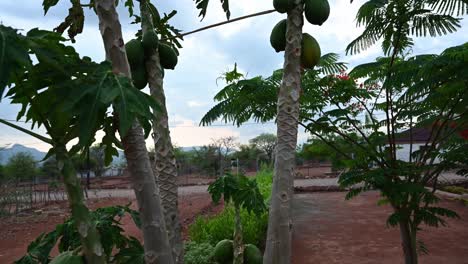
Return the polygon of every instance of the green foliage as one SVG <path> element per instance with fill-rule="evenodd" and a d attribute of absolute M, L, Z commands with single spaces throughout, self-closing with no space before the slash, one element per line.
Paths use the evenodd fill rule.
<path fill-rule="evenodd" d="M 271 168 L 267 167 L 262 167 L 261 169 L 256 175 L 255 179 L 256 179 L 259 190 L 263 197 L 264 197 L 265 201 L 269 201 L 271 196 L 273 177 L 273 172 Z"/>
<path fill-rule="evenodd" d="M 139 241 L 135 238 L 125 235 L 122 226 L 121 219 L 126 214 L 130 215 L 137 226 L 141 226 L 138 212 L 131 209 L 127 206 L 114 206 L 112 207 L 100 208 L 91 213 L 91 217 L 100 235 L 103 248 L 107 263 L 143 263 L 143 248 Z M 42 263 L 49 263 L 51 250 L 57 245 L 60 252 L 64 258 L 70 257 L 70 251 L 80 252 L 81 244 L 79 235 L 74 218 L 69 218 L 64 223 L 57 225 L 55 229 L 47 234 L 43 233 L 32 242 L 28 247 L 27 254 L 15 262 L 17 264 Z M 53 260 L 59 261 L 62 257 Z"/>
<path fill-rule="evenodd" d="M 463 195 L 462 194 L 468 193 L 468 189 L 466 189 L 460 186 L 445 186 L 440 189 L 447 192 Z"/>
<path fill-rule="evenodd" d="M 79 142 L 71 151 L 76 152 L 85 148 L 90 145 L 97 130 L 103 129 L 106 134 L 104 141 L 107 157 L 118 154 L 114 146 L 120 146 L 120 142 L 114 135 L 118 131 L 124 136 L 134 120 L 138 119 L 148 134 L 151 128 L 150 120 L 153 115 L 153 111 L 158 108 L 154 100 L 148 95 L 135 89 L 128 78 L 115 75 L 112 71 L 110 63 L 106 62 L 98 64 L 93 62 L 87 57 L 80 58 L 73 48 L 62 44 L 65 40 L 57 33 L 35 29 L 30 30 L 25 36 L 18 34 L 12 29 L 0 26 L 0 35 L 8 35 L 8 39 L 5 43 L 8 50 L 15 48 L 11 53 L 19 58 L 26 57 L 24 61 L 29 63 L 18 64 L 12 63 L 10 68 L 14 75 L 5 75 L 10 79 L 3 81 L 11 86 L 7 95 L 13 103 L 23 105 L 17 119 L 24 117 L 28 121 L 32 121 L 32 127 L 39 126 L 44 126 L 54 141 L 65 144 L 75 138 L 79 137 Z M 117 125 L 108 109 L 112 105 L 119 116 Z M 37 63 L 32 64 L 29 57 L 33 55 L 37 58 Z M 53 149 L 48 153 L 48 157 L 55 153 Z M 2 67 L 2 74 L 6 73 Z"/>
<path fill-rule="evenodd" d="M 243 175 L 237 175 L 227 174 L 218 178 L 208 187 L 208 191 L 211 195 L 214 202 L 217 204 L 223 195 L 225 203 L 233 202 L 235 207 L 243 208 L 258 215 L 262 214 L 267 209 L 264 203 L 264 199 L 258 188 L 257 182 L 253 178 L 252 180 Z"/>
<path fill-rule="evenodd" d="M 417 37 L 429 35 L 433 37 L 445 35 L 456 31 L 460 26 L 460 19 L 455 17 L 468 13 L 468 3 L 463 0 L 412 0 L 408 1 L 390 0 L 369 0 L 361 6 L 356 16 L 357 26 L 364 26 L 365 28 L 362 34 L 350 43 L 345 51 L 351 54 L 355 54 L 367 49 L 381 39 L 383 39 L 382 47 L 386 55 L 392 53 L 399 54 L 413 45 L 412 35 Z"/>
<path fill-rule="evenodd" d="M 23 68 L 31 65 L 31 61 L 29 57 L 27 48 L 21 45 L 18 45 L 19 42 L 23 43 L 24 39 L 19 35 L 18 36 L 17 30 L 10 27 L 6 27 L 0 24 L 0 93 L 0 102 L 3 97 L 4 92 L 6 87 L 12 83 L 12 78 L 18 74 Z"/>
<path fill-rule="evenodd" d="M 214 246 L 220 241 L 224 239 L 232 239 L 234 230 L 234 221 L 235 211 L 232 206 L 226 206 L 226 208 L 218 215 L 211 217 L 198 217 L 195 221 L 189 228 L 189 236 L 191 241 L 198 243 L 206 242 Z M 264 212 L 258 216 L 252 213 L 250 213 L 245 209 L 241 209 L 241 218 L 244 244 L 253 244 L 259 247 L 262 247 L 266 236 L 266 232 L 268 224 L 268 213 Z M 272 173 L 271 169 L 262 169 L 255 177 L 259 191 L 265 201 L 269 200 L 271 195 L 272 177 Z"/>
<path fill-rule="evenodd" d="M 40 170 L 42 176 L 48 179 L 57 181 L 58 180 L 59 180 L 61 175 L 58 167 L 57 160 L 56 161 L 55 157 L 51 157 L 43 162 L 41 167 Z M 79 167 L 74 166 L 77 168 Z"/>
<path fill-rule="evenodd" d="M 96 177 L 101 177 L 106 169 L 106 166 L 110 164 L 106 163 L 105 156 L 105 147 L 97 145 L 93 145 L 89 150 L 90 160 L 94 160 L 91 168 L 93 171 Z"/>
<path fill-rule="evenodd" d="M 198 243 L 202 243 L 204 242 L 209 243 L 214 246 L 218 242 L 224 239 L 233 239 L 235 210 L 232 206 L 228 206 L 218 215 L 211 217 L 198 217 L 189 228 L 189 234 L 190 240 Z M 244 209 L 241 210 L 242 234 L 244 243 L 248 243 L 256 245 L 261 248 L 265 240 L 268 223 L 268 215 L 266 212 L 259 216 L 248 212 Z"/>
<path fill-rule="evenodd" d="M 33 158 L 31 154 L 24 152 L 20 152 L 9 158 L 7 163 L 5 167 L 5 173 L 8 178 L 17 181 L 27 180 L 29 181 L 34 179 L 38 172 L 36 163 L 38 162 Z"/>
<path fill-rule="evenodd" d="M 186 264 L 215 264 L 215 263 L 212 258 L 213 258 L 214 247 L 211 244 L 203 242 L 202 243 L 198 243 L 191 241 L 189 241 L 185 243 L 185 247 L 184 252 L 185 252 L 184 261 Z"/>
<path fill-rule="evenodd" d="M 199 17 L 203 20 L 206 15 L 207 10 L 208 6 L 209 0 L 194 0 L 196 5 L 196 8 L 200 10 Z M 226 14 L 227 19 L 229 20 L 231 15 L 229 7 L 229 0 L 220 0 L 222 5 L 223 10 Z"/>
<path fill-rule="evenodd" d="M 253 119 L 255 122 L 267 122 L 272 120 L 276 117 L 277 105 L 277 94 L 281 83 L 282 75 L 282 70 L 275 70 L 271 76 L 266 78 L 259 76 L 248 79 L 243 79 L 230 83 L 215 95 L 214 100 L 219 102 L 205 114 L 200 123 L 202 125 L 208 125 L 219 119 L 227 123 L 232 123 L 238 126 Z M 346 64 L 342 62 L 338 62 L 339 56 L 333 53 L 329 53 L 322 56 L 318 65 L 313 69 L 306 70 L 302 77 L 302 84 L 303 92 L 300 99 L 301 103 L 300 116 L 301 121 L 314 114 L 317 110 L 325 105 L 322 91 L 315 89 L 319 85 L 322 74 L 331 74 L 338 73 L 346 68 Z"/>
<path fill-rule="evenodd" d="M 260 150 L 266 155 L 268 160 L 270 164 L 273 162 L 273 157 L 275 149 L 277 142 L 277 138 L 275 134 L 267 133 L 263 133 L 249 140 L 249 143 L 256 148 Z"/>
<path fill-rule="evenodd" d="M 74 252 L 70 251 L 67 251 L 60 253 L 58 256 L 54 257 L 50 263 L 51 264 L 83 264 L 86 262 L 85 261 L 82 256 L 75 255 Z"/>

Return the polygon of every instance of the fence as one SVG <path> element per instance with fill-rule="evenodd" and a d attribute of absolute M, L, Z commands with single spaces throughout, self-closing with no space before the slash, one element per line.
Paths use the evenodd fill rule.
<path fill-rule="evenodd" d="M 45 182 L 40 183 L 30 182 L 7 181 L 0 183 L 0 216 L 11 215 L 17 215 L 27 211 L 31 211 L 32 210 L 54 202 L 66 200 L 67 197 L 62 184 L 55 181 Z"/>

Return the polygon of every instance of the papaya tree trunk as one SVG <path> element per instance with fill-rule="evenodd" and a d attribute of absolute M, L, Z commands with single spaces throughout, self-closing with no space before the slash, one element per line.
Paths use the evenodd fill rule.
<path fill-rule="evenodd" d="M 418 262 L 417 248 L 416 241 L 416 231 L 413 232 L 414 229 L 411 228 L 409 221 L 403 220 L 401 220 L 399 224 L 401 238 L 402 240 L 402 247 L 404 255 L 405 263 L 406 264 L 417 264 Z"/>
<path fill-rule="evenodd" d="M 244 248 L 242 232 L 242 226 L 240 214 L 240 208 L 237 206 L 235 206 L 235 222 L 233 238 L 234 255 L 233 264 L 243 264 L 244 262 Z"/>
<path fill-rule="evenodd" d="M 155 116 L 153 123 L 153 134 L 155 153 L 153 167 L 153 171 L 155 179 L 160 190 L 161 200 L 164 211 L 165 221 L 173 257 L 175 263 L 180 264 L 184 263 L 183 256 L 183 242 L 178 207 L 177 164 L 170 135 L 168 116 L 166 105 L 166 100 L 163 85 L 163 70 L 160 62 L 158 50 L 155 50 L 151 56 L 146 59 L 146 68 L 151 96 L 156 100 L 161 107 L 161 111 Z M 144 0 L 141 0 L 140 6 L 142 21 L 142 32 L 144 33 L 153 30 L 154 26 L 149 11 L 144 4 Z"/>
<path fill-rule="evenodd" d="M 292 234 L 291 207 L 295 161 L 295 155 L 297 140 L 299 109 L 299 101 L 301 90 L 301 66 L 300 62 L 303 19 L 303 6 L 301 0 L 296 0 L 294 8 L 288 12 L 286 38 L 286 44 L 284 64 L 284 71 L 281 85 L 278 96 L 277 111 L 277 141 L 271 201 L 269 212 L 269 216 L 266 247 L 264 257 L 264 264 L 289 264 L 291 259 L 291 242 Z"/>
<path fill-rule="evenodd" d="M 144 241 L 145 259 L 145 264 L 170 264 L 174 263 L 172 257 L 171 250 L 166 229 L 163 210 L 161 204 L 159 190 L 155 182 L 145 142 L 143 130 L 136 120 L 125 136 L 121 135 L 124 151 L 137 200 L 142 223 L 142 229 Z M 94 3 L 99 20 L 99 26 L 103 40 L 106 53 L 106 59 L 112 62 L 113 71 L 131 77 L 130 69 L 126 55 L 122 35 L 121 26 L 115 6 L 115 0 L 98 0 Z"/>
<path fill-rule="evenodd" d="M 83 193 L 80 180 L 77 176 L 77 174 L 70 157 L 64 145 L 55 146 L 57 162 L 64 182 L 72 217 L 74 218 L 81 242 L 84 255 L 88 263 L 105 263 L 105 258 L 103 249 L 101 244 L 100 237 L 95 225 L 92 220 L 89 210 L 85 205 Z"/>

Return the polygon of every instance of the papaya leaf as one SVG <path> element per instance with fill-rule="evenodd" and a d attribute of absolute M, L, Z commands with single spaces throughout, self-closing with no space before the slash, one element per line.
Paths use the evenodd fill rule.
<path fill-rule="evenodd" d="M 23 36 L 17 33 L 17 30 L 10 27 L 7 27 L 0 24 L 0 102 L 2 98 L 6 87 L 10 85 L 13 81 L 12 79 L 13 73 L 18 72 L 22 70 L 22 68 L 27 67 L 31 65 L 31 61 L 28 52 L 27 48 L 25 46 L 25 41 Z"/>
<path fill-rule="evenodd" d="M 238 187 L 236 191 L 233 195 L 233 199 L 236 204 L 241 207 L 245 209 L 249 212 L 253 212 L 258 215 L 262 214 L 266 210 L 266 206 L 264 202 L 263 196 L 261 194 L 256 181 L 254 179 L 250 180 L 250 179 L 243 175 L 238 175 Z"/>
<path fill-rule="evenodd" d="M 125 0 L 124 6 L 127 7 L 127 8 L 129 12 L 129 16 L 132 17 L 134 14 L 133 10 L 134 6 L 133 0 Z"/>
<path fill-rule="evenodd" d="M 44 15 L 46 15 L 49 9 L 54 6 L 60 1 L 58 0 L 44 0 L 42 4 L 43 6 L 44 11 Z"/>
<path fill-rule="evenodd" d="M 199 18 L 200 16 L 202 21 L 206 15 L 207 10 L 209 2 L 209 0 L 194 0 L 196 5 L 196 8 L 200 10 L 199 16 Z M 229 0 L 220 0 L 222 5 L 223 10 L 225 13 L 228 21 L 230 18 L 230 14 L 231 16 L 229 5 Z"/>

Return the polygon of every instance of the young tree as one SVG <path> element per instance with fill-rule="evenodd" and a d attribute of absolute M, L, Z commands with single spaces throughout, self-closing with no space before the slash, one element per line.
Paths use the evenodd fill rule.
<path fill-rule="evenodd" d="M 365 26 L 363 33 L 348 45 L 347 52 L 352 54 L 361 52 L 382 39 L 382 52 L 391 57 L 382 59 L 374 63 L 357 67 L 351 75 L 356 78 L 362 77 L 369 78 L 367 83 L 381 84 L 378 94 L 370 97 L 376 98 L 370 112 L 368 106 L 364 101 L 369 98 L 357 98 L 359 107 L 365 108 L 370 122 L 365 128 L 374 131 L 366 139 L 366 144 L 375 145 L 369 138 L 378 138 L 386 142 L 388 151 L 383 152 L 381 143 L 375 154 L 380 170 L 368 178 L 359 173 L 350 173 L 342 181 L 347 185 L 360 181 L 366 182 L 376 186 L 388 200 L 396 212 L 389 218 L 389 222 L 400 227 L 405 263 L 417 263 L 418 244 L 416 238 L 420 222 L 437 225 L 441 219 L 437 216 L 454 216 L 452 212 L 429 206 L 436 201 L 436 197 L 424 190 L 424 185 L 430 180 L 436 180 L 443 166 L 434 166 L 435 158 L 440 155 L 441 146 L 447 147 L 442 139 L 451 134 L 442 129 L 435 129 L 431 123 L 438 122 L 445 124 L 450 120 L 458 119 L 459 102 L 464 100 L 464 92 L 453 88 L 454 82 L 446 77 L 457 76 L 458 72 L 444 72 L 447 76 L 426 76 L 425 71 L 435 72 L 435 65 L 430 62 L 421 70 L 421 65 L 435 58 L 420 56 L 405 62 L 404 54 L 413 46 L 413 36 L 417 37 L 429 35 L 432 37 L 444 35 L 456 31 L 460 26 L 460 18 L 454 17 L 468 13 L 468 2 L 461 0 L 446 1 L 442 0 L 413 0 L 409 1 L 389 0 L 387 1 L 368 1 L 361 6 L 356 17 L 358 26 Z M 397 133 L 403 128 L 408 128 L 411 135 L 415 120 L 421 125 L 432 126 L 430 139 L 425 146 L 432 145 L 427 150 L 417 151 L 419 158 L 413 156 L 411 144 L 408 164 L 397 160 L 398 147 L 396 141 Z M 437 61 L 446 63 L 446 65 L 461 63 L 452 56 L 464 52 L 463 47 L 456 52 L 447 50 Z M 376 120 L 373 109 L 383 110 L 385 116 L 384 120 Z M 456 100 L 446 101 L 447 97 L 440 93 L 437 88 L 451 94 Z M 355 120 L 350 123 L 363 136 L 363 127 L 359 127 Z M 349 121 L 348 114 L 339 109 L 335 110 L 341 112 L 336 117 L 345 117 Z M 387 131 L 383 136 L 375 130 L 381 127 Z M 444 82 L 432 82 L 434 77 L 440 77 Z M 377 99 L 382 92 L 382 103 Z M 384 181 L 375 184 L 376 179 Z M 423 82 L 413 76 L 423 78 Z M 453 62 L 443 61 L 447 58 Z M 335 106 L 340 103 L 332 102 Z M 452 146 L 448 149 L 459 147 Z M 337 127 L 343 127 L 343 123 Z"/>
<path fill-rule="evenodd" d="M 225 137 L 217 139 L 212 139 L 212 143 L 209 145 L 211 146 L 216 150 L 218 161 L 218 169 L 219 169 L 218 173 L 220 177 L 223 175 L 228 168 L 226 165 L 228 158 L 232 151 L 237 145 L 236 138 L 231 136 L 227 137 Z"/>
<path fill-rule="evenodd" d="M 51 157 L 46 160 L 43 163 L 41 167 L 41 173 L 46 179 L 54 181 L 59 180 L 61 175 L 60 172 L 57 162 L 56 158 L 55 157 Z"/>
<path fill-rule="evenodd" d="M 5 167 L 7 177 L 11 179 L 15 180 L 15 182 L 19 182 L 24 180 L 31 181 L 36 176 L 37 172 L 37 162 L 32 156 L 32 155 L 26 152 L 20 152 L 10 157 Z"/>
<path fill-rule="evenodd" d="M 269 133 L 263 133 L 258 136 L 254 138 L 249 140 L 250 145 L 251 144 L 265 153 L 269 160 L 270 165 L 273 162 L 274 158 L 274 153 L 276 145 L 277 139 L 276 135 Z"/>
<path fill-rule="evenodd" d="M 105 152 L 105 148 L 101 146 L 95 145 L 89 149 L 90 160 L 93 160 L 92 164 L 91 169 L 94 173 L 96 177 L 101 177 L 105 171 L 106 169 Z M 86 162 L 87 163 L 85 159 L 83 159 L 83 167 L 86 168 L 87 166 Z"/>

